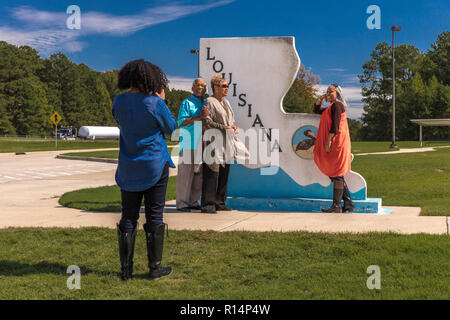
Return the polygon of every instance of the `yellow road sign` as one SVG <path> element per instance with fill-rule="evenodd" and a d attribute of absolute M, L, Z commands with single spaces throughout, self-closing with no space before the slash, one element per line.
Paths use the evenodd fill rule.
<path fill-rule="evenodd" d="M 51 122 L 55 124 L 56 126 L 62 119 L 62 118 L 59 114 L 59 113 L 55 111 L 50 117 Z"/>

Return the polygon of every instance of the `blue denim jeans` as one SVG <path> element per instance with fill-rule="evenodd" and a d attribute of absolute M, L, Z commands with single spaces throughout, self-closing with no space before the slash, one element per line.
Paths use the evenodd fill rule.
<path fill-rule="evenodd" d="M 165 204 L 165 198 L 169 175 L 169 163 L 167 162 L 163 170 L 160 180 L 152 187 L 144 191 L 136 192 L 132 192 L 121 190 L 122 206 L 122 217 L 119 224 L 121 231 L 125 233 L 129 233 L 133 232 L 137 225 L 142 199 L 144 197 L 145 213 L 146 220 L 150 232 L 153 232 L 157 226 L 163 224 L 163 211 Z"/>

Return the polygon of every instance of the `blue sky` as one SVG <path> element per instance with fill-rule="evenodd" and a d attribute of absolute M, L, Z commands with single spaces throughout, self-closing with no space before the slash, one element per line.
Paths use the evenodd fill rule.
<path fill-rule="evenodd" d="M 362 73 L 362 66 L 378 42 L 384 41 L 391 42 L 390 25 L 402 25 L 402 31 L 396 33 L 396 44 L 408 43 L 426 52 L 442 31 L 450 29 L 450 4 L 449 0 L 417 1 L 394 0 L 390 1 L 343 0 L 339 1 L 261 1 L 247 0 L 139 1 L 75 0 L 71 1 L 51 0 L 16 0 L 0 2 L 0 39 L 18 45 L 30 45 L 38 49 L 43 57 L 61 51 L 76 63 L 84 63 L 94 69 L 101 71 L 120 68 L 127 61 L 137 58 L 143 58 L 160 66 L 166 73 L 171 81 L 171 86 L 188 89 L 197 72 L 197 57 L 189 53 L 191 49 L 198 49 L 200 38 L 221 37 L 295 36 L 298 53 L 305 67 L 321 77 L 323 85 L 336 82 L 342 85 L 350 103 L 349 118 L 359 118 L 362 112 L 362 104 L 360 100 L 360 86 L 357 75 Z M 67 15 L 66 10 L 69 5 L 78 5 L 81 10 L 81 30 L 69 30 L 66 26 Z M 381 10 L 381 29 L 369 30 L 365 24 L 369 16 L 366 11 L 370 5 L 378 5 Z"/>

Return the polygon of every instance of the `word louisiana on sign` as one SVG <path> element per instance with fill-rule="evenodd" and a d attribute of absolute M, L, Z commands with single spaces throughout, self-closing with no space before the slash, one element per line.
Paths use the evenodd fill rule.
<path fill-rule="evenodd" d="M 244 132 L 256 132 L 258 141 L 267 141 L 269 145 L 256 143 L 257 147 L 267 148 L 269 152 L 278 152 L 277 163 L 271 163 L 233 164 L 230 170 L 228 196 L 232 198 L 242 197 L 255 198 L 307 198 L 330 199 L 332 195 L 332 185 L 329 178 L 319 171 L 313 159 L 314 138 L 320 122 L 320 116 L 315 114 L 286 114 L 282 107 L 282 101 L 293 82 L 300 66 L 300 59 L 297 53 L 293 37 L 264 37 L 260 38 L 208 38 L 200 39 L 200 75 L 208 84 L 208 91 L 211 96 L 212 90 L 209 81 L 214 74 L 220 74 L 229 84 L 228 98 L 233 110 L 237 126 Z M 353 200 L 366 200 L 366 182 L 362 176 L 351 171 L 345 177 Z M 256 149 L 250 145 L 248 139 L 242 140 L 250 152 Z"/>

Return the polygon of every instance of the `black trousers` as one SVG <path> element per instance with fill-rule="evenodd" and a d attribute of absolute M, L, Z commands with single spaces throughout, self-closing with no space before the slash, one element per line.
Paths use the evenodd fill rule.
<path fill-rule="evenodd" d="M 203 176 L 202 191 L 201 204 L 202 208 L 213 206 L 225 205 L 225 201 L 227 196 L 228 176 L 229 176 L 230 164 L 225 164 L 225 168 L 219 165 L 219 173 L 212 171 L 205 163 L 202 165 L 203 169 Z"/>
<path fill-rule="evenodd" d="M 136 228 L 139 217 L 140 209 L 143 197 L 144 199 L 146 221 L 150 230 L 147 231 L 153 232 L 157 226 L 163 224 L 163 211 L 165 204 L 166 191 L 169 177 L 169 163 L 167 162 L 163 170 L 160 180 L 153 186 L 145 191 L 133 192 L 121 190 L 122 206 L 122 217 L 119 224 L 121 230 L 125 233 L 131 233 Z"/>

